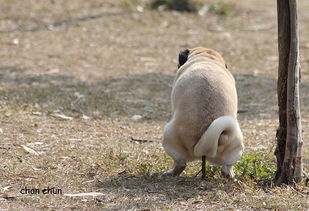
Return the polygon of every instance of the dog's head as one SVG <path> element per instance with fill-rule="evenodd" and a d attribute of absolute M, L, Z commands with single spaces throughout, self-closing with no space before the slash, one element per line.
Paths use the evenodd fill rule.
<path fill-rule="evenodd" d="M 179 68 L 183 65 L 191 58 L 198 56 L 203 56 L 209 58 L 218 62 L 225 66 L 227 69 L 227 66 L 223 58 L 219 53 L 214 50 L 202 47 L 195 47 L 197 48 L 188 49 L 184 50 L 179 53 L 178 62 L 178 68 Z"/>

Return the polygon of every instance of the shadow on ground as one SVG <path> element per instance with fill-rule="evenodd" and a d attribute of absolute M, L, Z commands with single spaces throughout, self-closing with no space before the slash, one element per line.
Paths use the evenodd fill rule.
<path fill-rule="evenodd" d="M 150 73 L 130 75 L 126 77 L 100 81 L 95 83 L 86 83 L 78 81 L 71 76 L 57 73 L 51 73 L 38 75 L 34 75 L 29 69 L 22 67 L 14 67 L 2 66 L 0 69 L 0 81 L 1 85 L 0 94 L 0 98 L 6 105 L 16 107 L 33 107 L 45 111 L 50 112 L 58 110 L 74 117 L 78 117 L 84 115 L 101 118 L 106 117 L 116 118 L 120 116 L 130 117 L 136 114 L 143 116 L 144 120 L 165 121 L 170 117 L 170 94 L 174 75 L 170 75 L 159 73 Z M 258 118 L 260 114 L 276 114 L 277 110 L 276 83 L 276 79 L 245 74 L 235 74 L 237 86 L 239 102 L 239 118 L 243 119 Z M 309 85 L 303 83 L 301 86 L 303 109 L 307 109 L 309 104 L 308 95 Z"/>
<path fill-rule="evenodd" d="M 122 209 L 141 208 L 139 209 L 151 208 L 155 207 L 159 208 L 165 204 L 177 203 L 177 202 L 181 201 L 185 202 L 200 195 L 207 195 L 215 197 L 219 190 L 227 191 L 228 192 L 233 190 L 229 188 L 231 187 L 239 186 L 234 182 L 219 178 L 215 179 L 203 180 L 198 177 L 160 177 L 157 175 L 149 177 L 123 174 L 116 176 L 95 184 L 95 189 L 103 193 L 107 193 L 111 195 L 115 194 L 126 199 L 121 205 L 115 205 L 111 208 L 115 210 Z M 201 203 L 197 200 L 190 203 Z M 225 185 L 218 188 L 219 183 Z M 141 202 L 141 198 L 147 199 Z"/>

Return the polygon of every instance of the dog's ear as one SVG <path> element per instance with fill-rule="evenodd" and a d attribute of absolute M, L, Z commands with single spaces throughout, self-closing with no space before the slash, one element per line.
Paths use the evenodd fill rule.
<path fill-rule="evenodd" d="M 187 48 L 186 50 L 180 52 L 179 55 L 178 59 L 179 63 L 178 64 L 178 68 L 181 66 L 187 61 L 188 57 L 188 56 L 190 52 Z"/>

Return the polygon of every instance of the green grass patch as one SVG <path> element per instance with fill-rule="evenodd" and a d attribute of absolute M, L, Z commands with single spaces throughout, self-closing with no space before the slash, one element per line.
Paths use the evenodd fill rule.
<path fill-rule="evenodd" d="M 234 167 L 235 174 L 241 178 L 246 180 L 250 179 L 255 181 L 272 179 L 276 170 L 275 157 L 273 154 L 265 155 L 265 153 L 261 152 L 254 152 L 252 153 L 247 155 L 243 155 L 242 158 Z"/>

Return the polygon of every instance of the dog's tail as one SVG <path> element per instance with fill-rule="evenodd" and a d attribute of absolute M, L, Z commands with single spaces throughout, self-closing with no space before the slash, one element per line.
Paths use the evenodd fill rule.
<path fill-rule="evenodd" d="M 233 140 L 237 136 L 242 136 L 239 126 L 237 122 L 233 117 L 229 116 L 222 116 L 213 121 L 208 128 L 201 137 L 197 143 L 194 148 L 194 155 L 198 157 L 202 156 L 211 157 L 215 157 L 217 153 L 219 143 L 220 144 L 228 144 L 226 143 L 220 143 L 223 142 L 228 142 Z M 224 133 L 224 138 L 223 135 L 223 131 Z"/>

